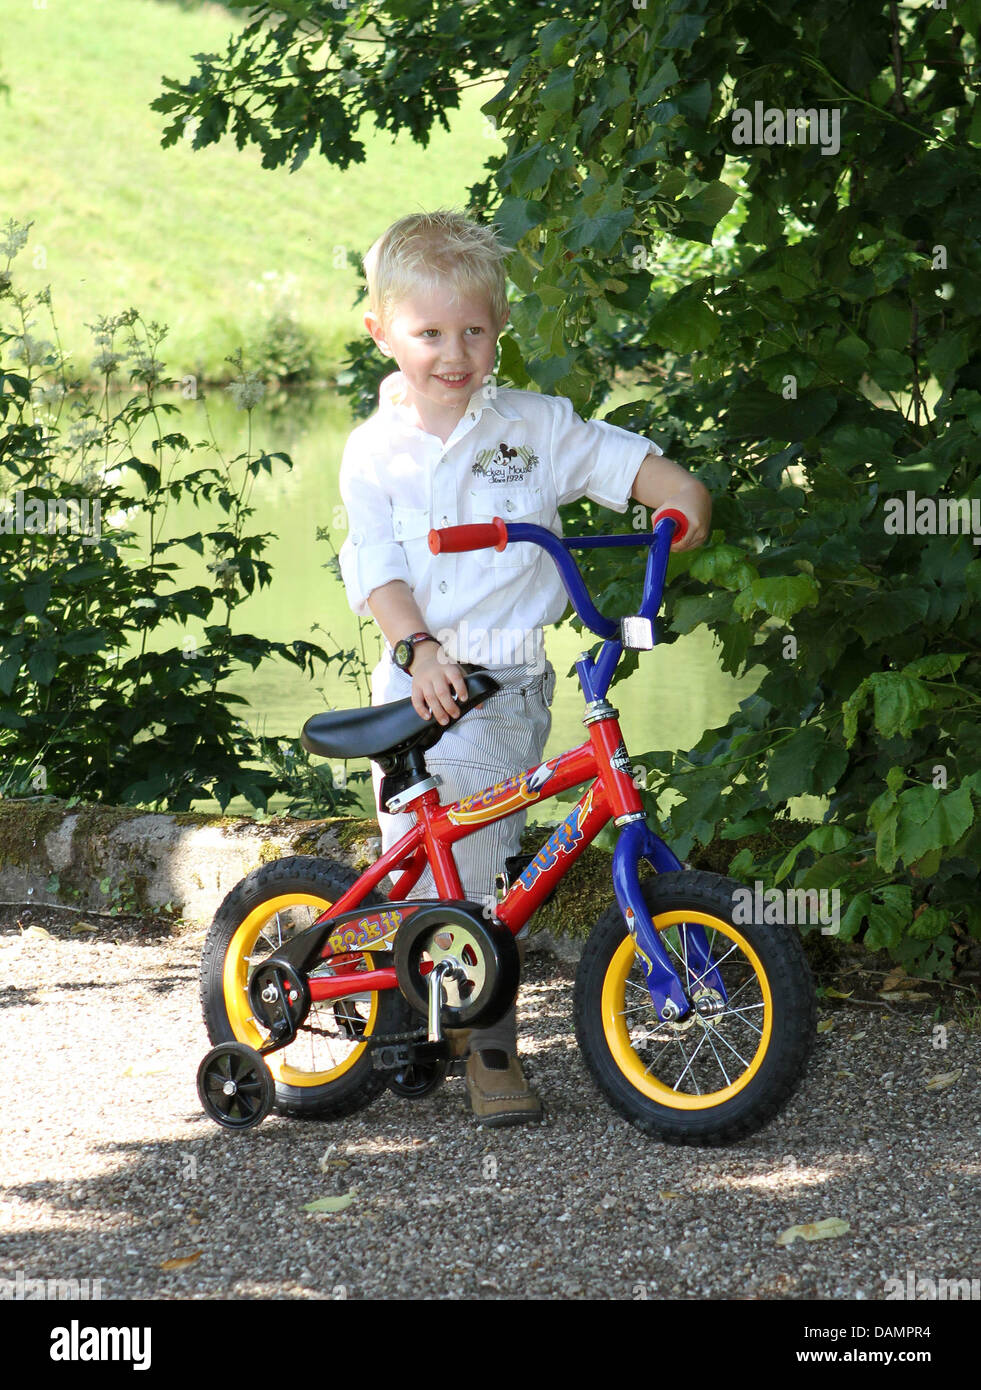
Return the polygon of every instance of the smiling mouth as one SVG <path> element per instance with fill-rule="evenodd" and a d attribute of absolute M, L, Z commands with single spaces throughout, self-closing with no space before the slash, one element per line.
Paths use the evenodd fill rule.
<path fill-rule="evenodd" d="M 446 385 L 453 387 L 458 387 L 470 380 L 472 373 L 468 372 L 466 373 L 440 374 L 436 374 L 436 379 Z"/>

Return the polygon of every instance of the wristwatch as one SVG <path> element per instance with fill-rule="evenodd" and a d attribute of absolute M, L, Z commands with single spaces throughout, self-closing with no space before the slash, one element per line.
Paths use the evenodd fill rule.
<path fill-rule="evenodd" d="M 439 639 L 426 632 L 418 632 L 400 640 L 393 647 L 393 661 L 396 666 L 408 674 L 415 655 L 415 646 L 419 643 L 425 641 L 433 641 L 439 643 Z"/>

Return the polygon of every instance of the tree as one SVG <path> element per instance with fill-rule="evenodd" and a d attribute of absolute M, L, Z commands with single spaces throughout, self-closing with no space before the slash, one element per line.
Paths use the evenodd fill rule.
<path fill-rule="evenodd" d="M 229 135 L 261 146 L 265 164 L 298 166 L 314 149 L 342 168 L 364 156 L 356 134 L 363 119 L 420 141 L 457 106 L 464 85 L 487 83 L 485 111 L 507 142 L 470 194 L 475 214 L 497 222 L 515 249 L 510 271 L 517 292 L 500 369 L 515 384 L 567 395 L 584 414 L 598 411 L 615 379 L 633 383 L 637 398 L 608 417 L 652 437 L 705 481 L 717 500 L 712 545 L 676 560 L 666 606 L 667 638 L 708 625 L 728 671 L 763 666 L 759 691 L 685 756 L 651 750 L 652 792 L 684 791 L 669 820 L 675 848 L 764 828 L 800 794 L 826 798 L 828 816 L 777 862 L 739 853 L 732 871 L 798 888 L 838 888 L 846 904 L 840 932 L 925 969 L 949 971 L 959 942 L 981 933 L 977 888 L 981 670 L 976 634 L 979 591 L 981 376 L 976 317 L 981 287 L 981 113 L 976 80 L 981 2 L 923 4 L 717 0 L 596 0 L 589 5 L 369 0 L 341 8 L 322 3 L 258 4 L 223 56 L 201 55 L 191 80 L 169 80 L 155 107 L 170 116 L 165 144 L 196 118 L 198 146 Z M 631 584 L 621 556 L 596 559 L 592 579 L 611 608 Z M 660 255 L 696 247 L 699 257 L 682 285 L 661 273 Z M 738 227 L 731 256 L 714 256 L 713 235 L 724 217 Z M 569 508 L 570 519 L 603 526 L 586 502 Z"/>

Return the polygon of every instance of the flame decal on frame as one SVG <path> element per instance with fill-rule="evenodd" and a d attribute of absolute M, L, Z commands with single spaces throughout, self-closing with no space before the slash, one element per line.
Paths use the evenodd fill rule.
<path fill-rule="evenodd" d="M 553 774 L 555 760 L 541 764 L 530 772 L 513 777 L 474 796 L 461 800 L 456 808 L 447 811 L 447 818 L 454 824 L 473 825 L 492 820 L 521 808 L 540 799 L 542 790 Z"/>

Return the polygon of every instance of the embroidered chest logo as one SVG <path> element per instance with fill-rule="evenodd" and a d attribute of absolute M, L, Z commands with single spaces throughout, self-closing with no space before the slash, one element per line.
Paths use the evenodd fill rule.
<path fill-rule="evenodd" d="M 483 478 L 493 484 L 523 482 L 533 470 L 539 466 L 540 460 L 533 450 L 526 446 L 512 447 L 502 441 L 496 447 L 478 450 L 472 468 L 473 476 Z"/>

